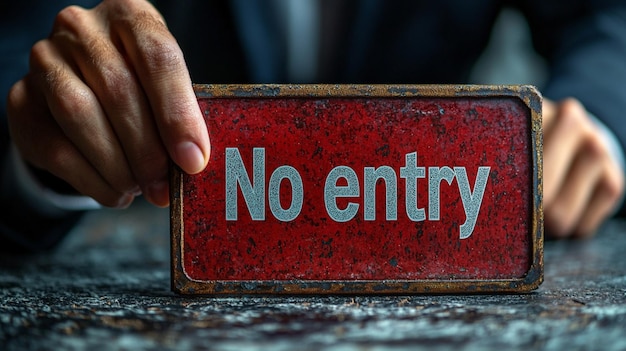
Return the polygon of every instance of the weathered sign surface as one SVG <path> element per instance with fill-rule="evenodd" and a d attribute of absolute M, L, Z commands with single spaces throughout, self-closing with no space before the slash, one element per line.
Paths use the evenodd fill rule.
<path fill-rule="evenodd" d="M 224 85 L 195 87 L 210 132 L 212 147 L 210 163 L 203 173 L 191 176 L 172 168 L 172 289 L 181 294 L 325 294 L 525 292 L 536 288 L 543 280 L 543 259 L 541 98 L 533 87 L 524 86 L 255 85 Z"/>

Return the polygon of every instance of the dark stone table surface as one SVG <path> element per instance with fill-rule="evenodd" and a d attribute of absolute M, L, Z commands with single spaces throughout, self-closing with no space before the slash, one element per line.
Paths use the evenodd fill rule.
<path fill-rule="evenodd" d="M 545 282 L 536 292 L 519 295 L 268 297 L 193 298 L 177 296 L 170 291 L 169 256 L 169 212 L 139 203 L 126 211 L 105 210 L 88 215 L 55 252 L 34 257 L 0 257 L 0 350 L 374 350 L 626 350 L 626 222 L 610 221 L 593 240 L 547 242 L 545 250 Z"/>

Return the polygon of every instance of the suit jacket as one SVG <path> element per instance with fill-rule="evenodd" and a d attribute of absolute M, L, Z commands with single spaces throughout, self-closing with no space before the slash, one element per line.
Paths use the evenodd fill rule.
<path fill-rule="evenodd" d="M 615 133 L 624 149 L 626 142 L 626 125 L 622 116 L 626 110 L 626 2 L 619 0 L 528 0 L 524 1 L 482 0 L 394 0 L 320 0 L 322 11 L 321 42 L 318 59 L 320 68 L 315 83 L 466 83 L 470 70 L 487 43 L 494 20 L 503 6 L 516 6 L 525 14 L 531 27 L 534 45 L 537 51 L 546 58 L 550 67 L 550 78 L 542 91 L 545 96 L 556 100 L 570 96 L 577 98 Z M 265 0 L 199 1 L 154 0 L 154 4 L 162 13 L 184 52 L 193 80 L 204 83 L 245 83 L 249 82 L 280 83 L 289 82 L 286 70 L 286 46 L 282 40 L 276 14 Z M 92 7 L 94 0 L 71 1 L 24 0 L 0 4 L 0 85 L 0 92 L 5 96 L 11 84 L 27 71 L 27 57 L 30 46 L 48 33 L 55 13 L 70 2 Z M 77 220 L 75 214 L 36 226 L 37 213 L 16 207 L 16 211 L 0 213 L 0 245 L 4 248 L 21 241 L 18 246 L 31 250 L 52 245 Z M 9 141 L 5 123 L 0 124 L 0 159 L 5 155 Z M 18 205 L 19 200 L 2 195 L 3 209 L 8 203 Z"/>

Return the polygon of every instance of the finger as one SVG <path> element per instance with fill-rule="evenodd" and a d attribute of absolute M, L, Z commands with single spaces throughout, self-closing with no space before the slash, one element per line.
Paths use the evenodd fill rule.
<path fill-rule="evenodd" d="M 123 208 L 128 206 L 133 200 L 133 194 L 116 192 L 71 143 L 56 124 L 46 107 L 43 95 L 39 97 L 27 93 L 35 91 L 35 87 L 26 79 L 15 84 L 9 95 L 7 112 L 10 130 L 13 141 L 26 161 L 39 168 L 43 168 L 60 178 L 65 180 L 79 192 L 93 198 L 104 206 Z"/>
<path fill-rule="evenodd" d="M 74 33 L 78 40 L 68 42 L 67 40 L 60 41 L 76 63 L 87 85 L 92 89 L 101 105 L 108 120 L 121 145 L 134 179 L 139 185 L 146 198 L 155 205 L 164 206 L 168 204 L 167 183 L 168 156 L 162 143 L 146 98 L 136 78 L 134 72 L 106 32 L 104 28 L 87 25 L 93 23 L 103 23 L 104 21 L 93 18 L 97 13 L 78 9 L 69 8 L 59 15 L 59 21 L 66 31 Z"/>
<path fill-rule="evenodd" d="M 602 175 L 598 180 L 594 194 L 586 209 L 581 217 L 578 228 L 573 235 L 577 237 L 586 237 L 591 236 L 605 219 L 612 214 L 622 196 L 624 188 L 624 181 L 622 171 L 619 166 L 610 159 L 607 158 Z"/>
<path fill-rule="evenodd" d="M 132 9 L 138 15 L 121 22 L 116 29 L 120 39 L 148 98 L 160 135 L 169 154 L 175 163 L 188 173 L 192 174 L 200 172 L 205 168 L 209 158 L 210 146 L 207 128 L 197 102 L 182 53 L 176 41 L 166 28 L 160 16 L 155 15 L 156 11 L 147 1 L 133 4 L 140 8 Z"/>
<path fill-rule="evenodd" d="M 543 195 L 544 207 L 549 207 L 554 200 L 557 194 L 561 192 L 561 188 L 581 143 L 587 135 L 591 134 L 593 126 L 586 116 L 586 112 L 579 103 L 574 100 L 567 100 L 562 103 L 557 116 L 555 116 L 550 132 L 544 135 L 544 191 Z"/>
<path fill-rule="evenodd" d="M 602 156 L 597 150 L 587 148 L 577 156 L 558 195 L 550 205 L 544 207 L 546 225 L 550 231 L 550 234 L 559 237 L 563 237 L 571 235 L 576 229 L 585 213 L 591 198 L 593 197 L 597 182 L 604 167 L 601 162 Z"/>
<path fill-rule="evenodd" d="M 96 96 L 81 80 L 66 62 L 50 41 L 44 40 L 36 44 L 33 48 L 31 56 L 31 70 L 37 79 L 36 83 L 44 94 L 50 112 L 65 135 L 98 172 L 118 193 L 132 193 L 137 192 L 137 185 L 129 170 L 125 156 L 120 144 L 105 115 Z"/>
<path fill-rule="evenodd" d="M 542 126 L 544 134 L 548 133 L 552 128 L 554 124 L 558 110 L 556 104 L 552 101 L 544 98 L 542 105 Z"/>

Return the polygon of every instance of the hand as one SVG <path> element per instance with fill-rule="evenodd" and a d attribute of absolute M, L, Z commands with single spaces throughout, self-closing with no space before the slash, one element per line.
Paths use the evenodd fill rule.
<path fill-rule="evenodd" d="M 159 206 L 167 206 L 169 202 L 168 177 L 168 162 L 170 158 L 186 172 L 191 174 L 203 171 L 209 158 L 210 146 L 208 132 L 194 94 L 182 52 L 156 9 L 146 0 L 105 0 L 92 10 L 69 6 L 58 14 L 50 36 L 34 45 L 31 52 L 29 73 L 10 90 L 7 109 L 11 136 L 23 158 L 33 166 L 47 170 L 70 184 L 78 191 L 93 198 L 105 206 L 127 207 L 140 192 L 152 203 Z"/>
<path fill-rule="evenodd" d="M 543 109 L 544 151 L 544 189 L 543 196 L 544 216 L 547 235 L 554 237 L 584 237 L 592 235 L 605 218 L 611 214 L 624 192 L 624 177 L 623 170 L 612 157 L 602 133 L 588 115 L 586 110 L 577 100 L 568 99 L 558 103 L 544 100 Z"/>

